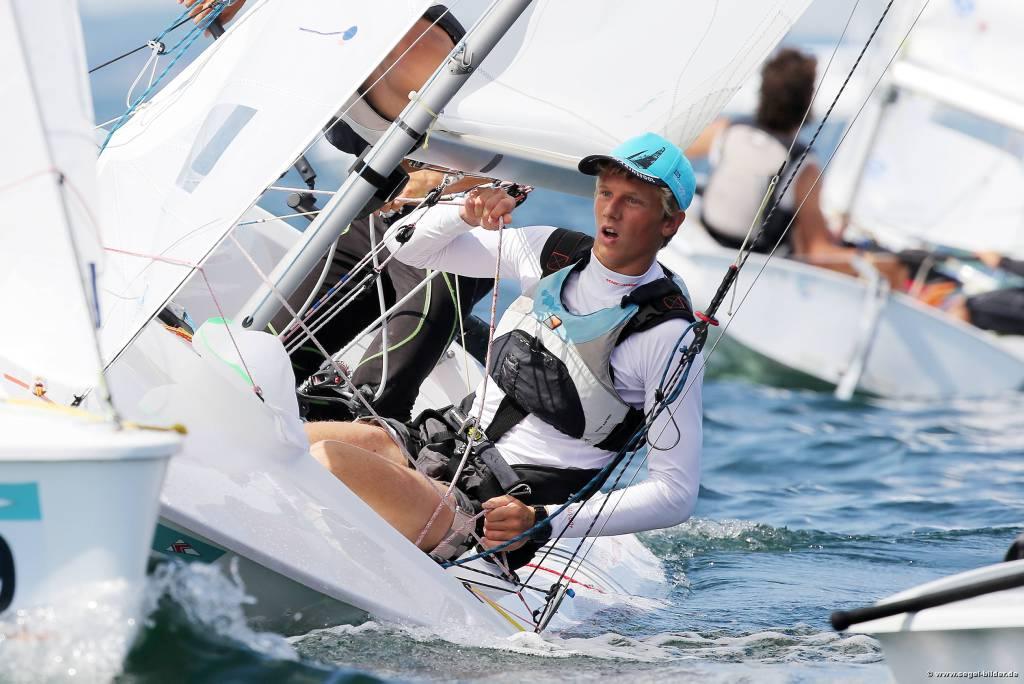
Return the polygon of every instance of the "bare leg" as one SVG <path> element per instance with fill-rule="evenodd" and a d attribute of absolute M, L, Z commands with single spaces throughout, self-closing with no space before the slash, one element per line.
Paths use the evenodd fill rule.
<path fill-rule="evenodd" d="M 387 430 L 380 426 L 369 423 L 359 423 L 334 421 L 304 423 L 306 434 L 311 444 L 324 441 L 342 442 L 357 448 L 374 453 L 395 464 L 402 466 L 408 465 L 406 458 Z"/>
<path fill-rule="evenodd" d="M 352 445 L 334 441 L 319 441 L 311 446 L 311 454 L 407 539 L 414 542 L 437 509 L 446 485 L 430 480 L 415 470 L 393 462 L 387 458 Z M 454 520 L 453 507 L 445 505 L 440 510 L 418 547 L 426 552 L 432 550 L 444 539 Z"/>

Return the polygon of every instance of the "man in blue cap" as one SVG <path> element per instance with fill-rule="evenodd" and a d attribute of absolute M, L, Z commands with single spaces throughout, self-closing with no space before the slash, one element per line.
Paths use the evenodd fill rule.
<path fill-rule="evenodd" d="M 503 314 L 495 329 L 489 378 L 465 404 L 486 437 L 448 491 L 465 451 L 465 416 L 455 411 L 422 419 L 409 431 L 399 424 L 307 424 L 313 455 L 411 541 L 440 560 L 454 559 L 477 542 L 492 547 L 535 527 L 531 541 L 511 563 L 521 565 L 552 534 L 572 537 L 622 534 L 676 525 L 687 519 L 694 509 L 700 480 L 702 359 L 698 359 L 687 388 L 671 401 L 647 431 L 649 476 L 644 480 L 609 494 L 598 493 L 543 524 L 548 515 L 594 479 L 642 428 L 644 417 L 666 396 L 662 382 L 688 342 L 693 314 L 684 284 L 656 261 L 657 252 L 678 232 L 696 185 L 690 164 L 678 147 L 659 135 L 648 133 L 629 140 L 607 154 L 588 156 L 579 163 L 580 172 L 596 176 L 595 237 L 546 225 L 507 230 L 499 251 L 499 226 L 510 224 L 516 201 L 499 188 L 474 188 L 463 205 L 438 207 L 408 219 L 416 227 L 406 244 L 392 246 L 397 258 L 419 268 L 433 268 L 475 277 L 493 276 L 500 258 L 500 276 L 517 280 L 524 294 Z"/>

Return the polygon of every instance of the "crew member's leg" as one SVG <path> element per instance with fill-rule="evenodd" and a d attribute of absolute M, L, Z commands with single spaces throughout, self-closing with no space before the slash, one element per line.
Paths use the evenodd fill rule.
<path fill-rule="evenodd" d="M 418 546 L 422 550 L 431 551 L 447 536 L 454 520 L 454 505 L 440 505 L 446 487 L 441 483 L 432 481 L 413 469 L 397 464 L 382 456 L 346 443 L 334 441 L 320 441 L 310 446 L 312 455 L 407 539 L 415 542 L 430 519 L 437 514 Z"/>

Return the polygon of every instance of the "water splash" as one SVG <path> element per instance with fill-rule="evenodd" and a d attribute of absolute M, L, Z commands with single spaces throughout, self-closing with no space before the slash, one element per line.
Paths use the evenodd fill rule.
<path fill-rule="evenodd" d="M 246 622 L 244 606 L 255 603 L 255 599 L 248 594 L 234 564 L 229 567 L 230 577 L 225 576 L 218 566 L 201 564 L 166 563 L 157 567 L 151 576 L 144 601 L 147 615 L 152 615 L 163 601 L 168 599 L 178 606 L 193 626 L 271 658 L 282 660 L 296 660 L 297 656 L 285 637 L 273 633 L 253 630 Z"/>
<path fill-rule="evenodd" d="M 17 610 L 0 624 L 0 680 L 11 684 L 67 681 L 106 682 L 118 675 L 140 625 L 139 589 L 121 580 L 78 585 L 57 596 L 52 605 Z"/>

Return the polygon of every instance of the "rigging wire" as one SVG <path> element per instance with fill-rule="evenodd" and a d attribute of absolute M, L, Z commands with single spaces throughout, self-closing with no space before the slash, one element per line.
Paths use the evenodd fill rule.
<path fill-rule="evenodd" d="M 138 108 L 153 92 L 157 85 L 162 81 L 205 30 L 210 27 L 231 0 L 220 0 L 207 15 L 200 24 L 194 25 L 192 29 L 171 48 L 169 52 L 173 54 L 170 62 L 159 75 L 139 97 L 119 118 L 107 135 L 100 148 L 101 153 L 105 150 L 113 136 L 129 119 Z M 180 17 L 183 18 L 190 13 L 191 8 L 187 8 Z M 156 40 L 157 43 L 168 31 L 164 31 Z"/>
<path fill-rule="evenodd" d="M 185 24 L 191 22 L 191 17 L 187 16 L 183 13 L 174 23 L 163 31 L 157 36 L 136 48 L 124 53 L 88 70 L 89 75 L 96 72 L 146 48 L 157 49 L 157 46 L 161 45 L 163 37 Z"/>

